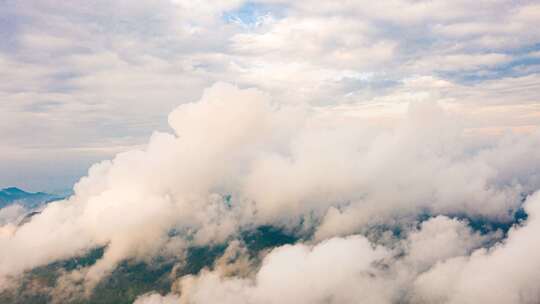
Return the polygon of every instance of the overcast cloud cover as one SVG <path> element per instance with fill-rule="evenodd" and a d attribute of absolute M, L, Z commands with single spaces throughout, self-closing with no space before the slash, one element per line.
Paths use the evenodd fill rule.
<path fill-rule="evenodd" d="M 59 304 L 66 297 L 89 294 L 125 260 L 150 262 L 157 257 L 181 258 L 189 247 L 228 244 L 224 255 L 199 273 L 178 277 L 167 294 L 150 293 L 139 297 L 135 303 L 252 303 L 538 303 L 540 294 L 540 87 L 540 4 L 536 1 L 267 1 L 8 1 L 0 1 L 0 185 L 52 191 L 73 187 L 74 196 L 47 205 L 42 212 L 20 225 L 24 210 L 18 205 L 0 209 L 0 291 L 15 287 L 26 271 L 61 260 L 82 256 L 96 248 L 106 248 L 97 263 L 65 272 L 53 293 Z M 293 234 L 299 241 L 250 256 L 240 238 L 243 232 L 268 225 Z M 474 226 L 477 220 L 511 226 L 509 230 Z"/>
<path fill-rule="evenodd" d="M 340 109 L 353 106 L 348 115 L 374 115 L 389 122 L 406 108 L 405 103 L 416 100 L 442 101 L 465 112 L 466 126 L 491 133 L 499 133 L 502 129 L 529 130 L 538 124 L 538 107 L 540 47 L 539 21 L 540 5 L 535 1 L 340 1 L 336 2 L 284 1 L 145 1 L 7 1 L 0 3 L 0 70 L 2 81 L 0 88 L 1 186 L 18 186 L 32 190 L 69 189 L 95 160 L 110 159 L 115 153 L 145 144 L 153 130 L 167 130 L 166 115 L 179 104 L 198 100 L 203 89 L 218 81 L 226 81 L 242 87 L 256 87 L 270 94 L 276 102 L 291 104 L 303 103 Z"/>

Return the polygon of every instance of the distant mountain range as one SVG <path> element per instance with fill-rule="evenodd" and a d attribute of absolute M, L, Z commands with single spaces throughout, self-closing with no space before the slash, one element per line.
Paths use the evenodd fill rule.
<path fill-rule="evenodd" d="M 10 205 L 15 204 L 19 204 L 29 210 L 34 209 L 46 203 L 65 198 L 55 194 L 51 194 L 42 192 L 38 192 L 34 193 L 28 192 L 15 187 L 3 188 L 5 189 L 0 190 L 0 209 Z"/>

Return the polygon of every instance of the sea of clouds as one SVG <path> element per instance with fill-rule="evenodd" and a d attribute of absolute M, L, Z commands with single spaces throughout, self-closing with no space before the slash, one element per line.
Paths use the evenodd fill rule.
<path fill-rule="evenodd" d="M 168 116 L 172 133 L 155 132 L 143 149 L 121 153 L 111 160 L 95 164 L 75 186 L 73 196 L 47 205 L 41 213 L 22 225 L 8 219 L 21 216 L 17 209 L 0 210 L 0 290 L 13 287 L 25 271 L 57 261 L 84 255 L 92 249 L 105 247 L 104 254 L 95 264 L 63 274 L 61 284 L 82 284 L 87 295 L 123 261 L 132 260 L 151 262 L 153 258 L 181 256 L 190 247 L 229 243 L 224 255 L 212 268 L 177 279 L 168 295 L 152 293 L 140 297 L 135 303 L 301 303 L 537 303 L 540 296 L 540 194 L 534 194 L 540 187 L 540 135 L 538 131 L 497 134 L 470 131 L 464 124 L 462 114 L 436 102 L 411 102 L 406 112 L 391 123 L 301 103 L 277 103 L 267 94 L 257 89 L 242 88 L 226 83 L 217 83 L 205 90 L 199 101 L 180 105 Z M 299 242 L 262 251 L 259 261 L 248 256 L 242 243 L 237 240 L 240 233 L 261 226 L 273 226 L 298 236 Z M 470 223 L 476 219 L 510 225 L 508 232 L 497 229 L 480 230 Z M 516 222 L 516 211 L 526 212 L 526 218 Z M 391 233 L 398 226 L 400 234 Z"/>

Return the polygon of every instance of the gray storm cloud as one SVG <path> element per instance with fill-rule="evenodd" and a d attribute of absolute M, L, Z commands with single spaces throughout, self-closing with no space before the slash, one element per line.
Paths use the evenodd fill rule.
<path fill-rule="evenodd" d="M 286 105 L 273 102 L 270 96 L 256 89 L 241 89 L 230 84 L 218 83 L 204 91 L 200 101 L 181 105 L 168 116 L 173 133 L 154 133 L 145 148 L 119 154 L 112 160 L 95 164 L 74 188 L 74 196 L 51 204 L 19 228 L 9 223 L 0 225 L 0 287 L 7 287 L 25 271 L 59 260 L 82 255 L 93 248 L 105 246 L 104 255 L 96 263 L 73 274 L 79 276 L 88 292 L 121 262 L 130 259 L 146 261 L 158 256 L 180 256 L 189 246 L 218 244 L 234 239 L 241 231 L 262 225 L 271 225 L 308 236 L 305 242 L 274 249 L 264 257 L 261 266 L 243 276 L 224 277 L 219 267 L 177 281 L 178 290 L 164 297 L 154 294 L 139 298 L 140 303 L 348 303 L 391 303 L 402 297 L 417 303 L 530 303 L 537 295 L 535 251 L 537 231 L 538 195 L 532 196 L 525 204 L 530 217 L 523 226 L 512 229 L 506 238 L 495 232 L 483 235 L 471 230 L 465 220 L 452 219 L 456 215 L 511 223 L 514 212 L 521 207 L 524 198 L 540 188 L 540 134 L 507 134 L 496 138 L 466 129 L 459 114 L 432 102 L 411 103 L 407 113 L 388 128 L 334 111 L 300 104 Z M 417 228 L 409 226 L 406 239 L 386 242 L 368 237 L 370 227 L 413 221 L 421 214 L 436 215 Z M 488 291 L 501 286 L 498 297 Z M 517 264 L 511 271 L 502 265 Z"/>

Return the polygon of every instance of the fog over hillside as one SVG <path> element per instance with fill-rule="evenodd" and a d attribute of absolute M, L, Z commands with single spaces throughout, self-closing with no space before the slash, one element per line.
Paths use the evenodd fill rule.
<path fill-rule="evenodd" d="M 9 223 L 14 224 L 18 223 L 20 225 L 30 219 L 34 215 L 39 213 L 46 205 L 46 204 L 54 201 L 63 199 L 63 196 L 41 192 L 33 193 L 27 192 L 15 187 L 10 187 L 0 190 L 0 225 L 5 225 Z"/>
<path fill-rule="evenodd" d="M 90 1 L 0 0 L 0 298 L 0 304 L 359 304 L 540 304 L 540 30 L 540 2 L 532 0 L 385 0 L 298 1 L 278 0 L 96 0 Z"/>
<path fill-rule="evenodd" d="M 206 90 L 199 101 L 181 105 L 168 116 L 173 133 L 155 132 L 144 149 L 121 153 L 111 160 L 95 164 L 74 188 L 74 195 L 65 200 L 50 203 L 23 226 L 8 224 L 1 227 L 0 277 L 3 288 L 15 287 L 25 272 L 54 262 L 83 256 L 96 248 L 103 248 L 102 255 L 90 264 L 61 273 L 53 293 L 57 297 L 68 291 L 75 297 L 87 296 L 125 261 L 179 260 L 177 268 L 187 267 L 180 262 L 189 248 L 223 244 L 228 247 L 223 256 L 198 273 L 178 278 L 167 296 L 144 295 L 136 302 L 177 301 L 191 303 L 329 303 L 393 303 L 403 301 L 414 303 L 449 302 L 533 303 L 539 295 L 539 285 L 535 284 L 538 240 L 537 217 L 540 201 L 535 191 L 540 188 L 540 137 L 536 134 L 510 134 L 494 139 L 481 133 L 469 134 L 460 122 L 460 114 L 435 103 L 411 103 L 405 115 L 392 128 L 380 128 L 357 117 L 346 117 L 342 113 L 300 104 L 286 105 L 273 103 L 270 95 L 255 89 L 241 89 L 227 83 L 218 83 Z M 279 246 L 248 255 L 241 235 L 263 225 L 280 229 L 298 240 L 292 245 Z M 471 224 L 482 220 L 493 225 L 484 227 Z M 522 207 L 526 216 L 519 221 L 517 214 Z"/>

